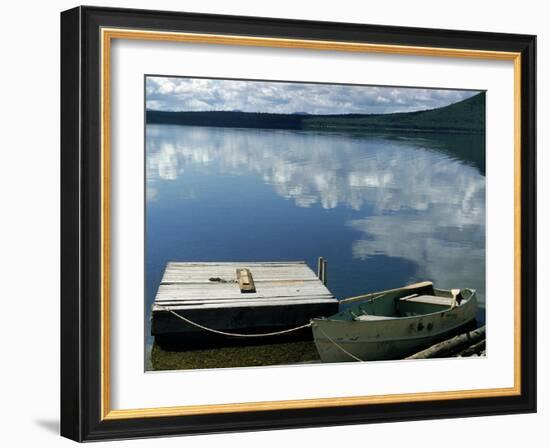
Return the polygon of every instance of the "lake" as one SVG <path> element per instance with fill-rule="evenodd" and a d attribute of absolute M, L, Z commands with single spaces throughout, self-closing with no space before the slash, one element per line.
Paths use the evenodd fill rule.
<path fill-rule="evenodd" d="M 432 280 L 437 288 L 477 288 L 479 304 L 478 322 L 485 323 L 485 144 L 483 135 L 408 133 L 358 133 L 229 128 L 149 124 L 146 128 L 146 336 L 149 332 L 150 310 L 167 261 L 275 261 L 304 260 L 316 272 L 317 258 L 322 255 L 328 262 L 328 288 L 339 299 L 425 280 Z M 148 353 L 153 339 L 147 335 L 146 345 Z"/>

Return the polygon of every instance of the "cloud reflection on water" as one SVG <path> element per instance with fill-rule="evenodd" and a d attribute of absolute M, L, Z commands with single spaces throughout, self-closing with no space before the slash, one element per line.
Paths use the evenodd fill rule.
<path fill-rule="evenodd" d="M 352 245 L 353 258 L 365 259 L 378 254 L 410 260 L 418 266 L 418 276 L 431 279 L 444 287 L 469 286 L 474 277 L 484 290 L 485 238 L 485 178 L 477 169 L 434 149 L 441 149 L 441 143 L 425 137 L 402 138 L 368 135 L 323 134 L 311 132 L 189 127 L 177 126 L 149 125 L 147 129 L 147 201 L 153 201 L 158 197 L 157 182 L 174 180 L 183 175 L 189 166 L 200 167 L 208 172 L 230 174 L 255 173 L 275 190 L 278 195 L 293 200 L 298 207 L 321 207 L 327 210 L 342 206 L 366 214 L 362 218 L 349 220 L 344 224 L 357 231 L 358 236 Z"/>

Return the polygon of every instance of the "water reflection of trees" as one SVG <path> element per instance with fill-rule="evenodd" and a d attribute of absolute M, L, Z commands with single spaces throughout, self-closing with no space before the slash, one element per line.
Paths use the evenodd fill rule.
<path fill-rule="evenodd" d="M 415 135 L 411 137 L 403 136 L 323 134 L 309 132 L 186 127 L 180 126 L 149 126 L 147 130 L 147 192 L 149 200 L 154 200 L 158 193 L 155 187 L 157 181 L 178 179 L 191 166 L 214 172 L 239 175 L 244 172 L 258 175 L 281 196 L 291 199 L 300 207 L 318 206 L 329 209 L 341 206 L 359 211 L 368 207 L 368 216 L 350 221 L 346 224 L 360 233 L 360 237 L 352 244 L 353 257 L 363 259 L 380 253 L 413 261 L 418 265 L 423 277 L 430 278 L 445 286 L 484 278 L 485 180 L 483 174 L 484 147 L 476 137 Z M 469 147 L 460 152 L 460 141 Z"/>

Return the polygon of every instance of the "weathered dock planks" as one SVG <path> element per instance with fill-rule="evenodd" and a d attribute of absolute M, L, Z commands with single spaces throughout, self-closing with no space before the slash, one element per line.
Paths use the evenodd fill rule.
<path fill-rule="evenodd" d="M 177 318 L 167 308 L 196 323 L 216 330 L 246 333 L 256 333 L 289 328 L 306 324 L 311 318 L 331 315 L 338 311 L 338 302 L 327 288 L 304 262 L 188 262 L 168 262 L 153 305 L 151 332 L 157 338 L 165 336 L 176 336 L 189 340 L 193 338 L 209 338 L 211 334 Z M 254 290 L 242 291 L 236 274 L 245 268 L 253 279 Z"/>

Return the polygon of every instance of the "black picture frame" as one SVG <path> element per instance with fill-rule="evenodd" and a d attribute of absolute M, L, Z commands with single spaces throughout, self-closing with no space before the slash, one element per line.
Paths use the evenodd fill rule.
<path fill-rule="evenodd" d="M 91 7 L 78 7 L 61 13 L 61 333 L 61 435 L 77 441 L 149 437 L 154 436 L 306 427 L 536 412 L 536 405 L 536 61 L 536 36 L 526 35 L 324 22 Z M 101 150 L 101 108 L 100 30 L 104 27 L 292 39 L 382 44 L 521 53 L 521 169 L 520 173 L 521 209 L 520 265 L 521 287 L 521 322 L 520 395 L 510 396 L 380 404 L 203 414 L 195 415 L 108 419 L 102 418 L 101 333 Z"/>

